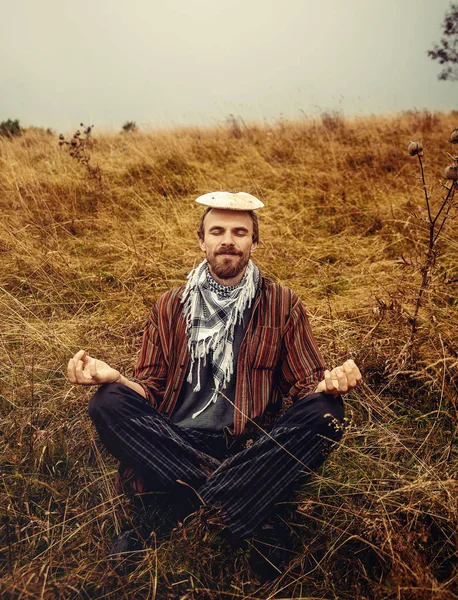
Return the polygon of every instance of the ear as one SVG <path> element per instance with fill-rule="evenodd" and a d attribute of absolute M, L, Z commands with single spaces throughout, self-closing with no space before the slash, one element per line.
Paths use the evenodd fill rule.
<path fill-rule="evenodd" d="M 252 245 L 251 249 L 251 253 L 254 253 L 256 250 L 258 246 L 258 243 L 256 242 L 255 241 Z"/>
<path fill-rule="evenodd" d="M 204 252 L 206 251 L 206 247 L 204 239 L 201 239 L 199 236 L 199 243 L 200 249 Z"/>

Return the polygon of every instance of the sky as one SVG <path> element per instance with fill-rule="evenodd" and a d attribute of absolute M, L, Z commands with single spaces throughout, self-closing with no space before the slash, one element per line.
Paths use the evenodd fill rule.
<path fill-rule="evenodd" d="M 458 110 L 458 82 L 439 82 L 440 65 L 427 56 L 427 50 L 440 39 L 445 12 L 450 7 L 450 0 L 29 0 L 6 1 L 1 4 L 2 30 L 0 37 L 0 120 L 19 119 L 22 126 L 50 127 L 58 131 L 70 131 L 81 122 L 117 132 L 126 121 L 134 121 L 142 128 L 187 125 L 212 125 L 226 121 L 230 113 L 249 122 L 314 117 L 326 111 L 342 111 L 346 116 L 393 113 L 411 109 Z"/>

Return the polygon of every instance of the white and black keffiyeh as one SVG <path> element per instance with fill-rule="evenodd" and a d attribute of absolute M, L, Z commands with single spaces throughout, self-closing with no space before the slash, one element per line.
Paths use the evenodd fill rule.
<path fill-rule="evenodd" d="M 197 383 L 193 391 L 200 391 L 200 368 L 206 365 L 208 355 L 212 362 L 215 387 L 215 391 L 206 405 L 191 416 L 194 418 L 206 409 L 212 402 L 216 402 L 219 392 L 225 389 L 233 373 L 233 346 L 235 325 L 242 321 L 245 309 L 250 307 L 257 290 L 259 278 L 259 269 L 249 260 L 243 279 L 235 286 L 224 286 L 217 283 L 210 274 L 206 259 L 191 272 L 182 297 L 183 309 L 186 322 L 191 363 L 188 379 L 188 384 L 193 382 L 193 370 L 197 369 Z"/>

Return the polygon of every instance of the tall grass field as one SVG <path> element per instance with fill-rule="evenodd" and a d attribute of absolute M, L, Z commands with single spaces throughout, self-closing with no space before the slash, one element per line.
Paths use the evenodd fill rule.
<path fill-rule="evenodd" d="M 31 129 L 14 138 L 0 137 L 0 470 L 0 596 L 6 599 L 213 599 L 446 600 L 458 598 L 458 343 L 458 241 L 457 202 L 447 190 L 457 184 L 443 175 L 458 149 L 447 140 L 458 124 L 458 112 L 447 114 L 412 111 L 398 115 L 349 119 L 331 112 L 315 119 L 248 125 L 237 119 L 220 126 L 109 134 L 96 130 L 59 139 L 54 133 Z M 179 524 L 168 541 L 151 545 L 128 575 L 119 575 L 106 558 L 113 538 L 131 519 L 128 503 L 113 487 L 117 463 L 102 447 L 86 413 L 93 389 L 71 385 L 66 377 L 67 360 L 80 348 L 131 375 L 146 318 L 158 295 L 183 282 L 191 268 L 203 259 L 195 235 L 202 210 L 194 201 L 198 195 L 215 190 L 247 191 L 262 199 L 267 207 L 259 212 L 261 241 L 255 259 L 264 274 L 294 290 L 302 299 L 328 367 L 353 358 L 363 371 L 364 383 L 346 397 L 347 424 L 345 437 L 318 473 L 306 482 L 290 504 L 284 524 L 296 541 L 286 569 L 264 584 L 250 568 L 250 549 L 233 550 L 198 527 Z M 407 147 L 411 139 L 424 145 L 421 157 L 408 155 Z M 431 249 L 431 218 L 442 208 Z"/>

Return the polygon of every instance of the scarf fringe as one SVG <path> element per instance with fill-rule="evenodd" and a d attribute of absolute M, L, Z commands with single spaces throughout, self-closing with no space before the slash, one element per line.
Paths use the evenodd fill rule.
<path fill-rule="evenodd" d="M 250 259 L 244 278 L 241 283 L 234 291 L 234 295 L 223 299 L 215 298 L 215 293 L 207 284 L 207 277 L 211 276 L 208 271 L 206 259 L 188 274 L 187 283 L 181 299 L 189 339 L 188 344 L 190 355 L 191 365 L 187 381 L 192 384 L 194 371 L 197 367 L 197 381 L 193 391 L 197 392 L 201 390 L 200 372 L 202 366 L 206 366 L 208 357 L 211 350 L 211 361 L 221 373 L 220 377 L 214 371 L 215 392 L 204 407 L 192 415 L 193 419 L 212 404 L 216 402 L 220 391 L 225 389 L 234 371 L 233 341 L 235 325 L 242 322 L 245 309 L 251 306 L 256 293 L 259 276 L 259 270 Z M 215 318 L 215 314 L 219 307 L 227 307 L 227 313 L 224 318 L 220 318 L 211 329 L 205 327 L 205 324 L 194 326 L 195 321 L 204 321 L 204 315 L 210 313 L 211 317 Z"/>

